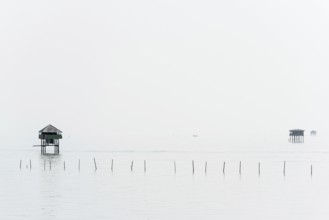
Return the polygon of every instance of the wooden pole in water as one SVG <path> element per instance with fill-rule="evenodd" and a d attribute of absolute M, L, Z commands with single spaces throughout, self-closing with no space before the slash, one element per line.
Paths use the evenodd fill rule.
<path fill-rule="evenodd" d="M 49 162 L 50 166 L 50 171 L 51 169 L 51 159 Z"/>
<path fill-rule="evenodd" d="M 135 161 L 132 161 L 131 164 L 131 172 L 133 172 L 133 162 Z"/>
<path fill-rule="evenodd" d="M 261 173 L 260 168 L 260 161 L 258 164 L 258 174 L 260 177 L 260 171 Z"/>
<path fill-rule="evenodd" d="M 207 160 L 205 163 L 205 174 L 207 174 Z"/>
<path fill-rule="evenodd" d="M 176 161 L 174 161 L 174 171 L 176 174 Z"/>
<path fill-rule="evenodd" d="M 63 165 L 64 171 L 65 169 L 65 162 L 64 160 Z"/>
<path fill-rule="evenodd" d="M 194 160 L 192 160 L 192 172 L 194 175 Z"/>
<path fill-rule="evenodd" d="M 30 170 L 32 167 L 31 158 L 30 161 Z"/>
<path fill-rule="evenodd" d="M 20 160 L 20 170 L 22 165 L 22 160 Z"/>
<path fill-rule="evenodd" d="M 313 167 L 311 163 L 311 177 L 313 174 Z"/>
<path fill-rule="evenodd" d="M 97 169 L 96 159 L 94 157 L 94 160 L 95 172 Z"/>
<path fill-rule="evenodd" d="M 111 165 L 111 172 L 113 172 L 113 160 L 112 158 Z"/>
<path fill-rule="evenodd" d="M 283 172 L 284 177 L 285 175 L 286 171 L 285 173 L 286 169 L 286 161 L 284 161 Z"/>
<path fill-rule="evenodd" d="M 44 159 L 44 169 L 45 171 L 46 162 Z"/>
<path fill-rule="evenodd" d="M 239 167 L 239 173 L 241 176 L 241 162 L 240 160 Z"/>
<path fill-rule="evenodd" d="M 78 169 L 80 172 L 80 158 L 78 161 Z"/>
<path fill-rule="evenodd" d="M 144 160 L 144 173 L 146 173 L 146 160 Z"/>
<path fill-rule="evenodd" d="M 225 160 L 223 163 L 223 173 L 225 176 Z"/>

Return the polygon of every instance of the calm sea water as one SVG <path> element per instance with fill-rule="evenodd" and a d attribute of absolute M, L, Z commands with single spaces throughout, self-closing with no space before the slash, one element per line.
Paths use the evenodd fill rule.
<path fill-rule="evenodd" d="M 215 151 L 153 151 L 64 151 L 58 156 L 43 156 L 35 149 L 24 151 L 5 150 L 0 152 L 1 157 L 0 164 L 0 219 L 31 219 L 35 220 L 56 219 L 161 219 L 328 219 L 329 213 L 329 154 L 324 148 L 310 148 L 302 146 L 283 150 L 273 150 Z M 192 174 L 192 160 L 195 160 L 195 170 Z M 283 176 L 283 164 L 286 160 L 286 172 Z M 222 171 L 224 160 L 226 165 L 225 176 Z M 111 172 L 111 159 L 115 161 Z M 95 171 L 94 157 L 98 165 Z M 241 160 L 241 176 L 239 172 L 239 164 Z M 257 168 L 260 161 L 260 176 Z M 146 163 L 146 172 L 144 172 L 144 159 Z M 77 167 L 80 158 L 80 171 Z M 314 168 L 311 176 L 311 164 Z M 22 166 L 20 170 L 20 160 L 22 160 Z M 130 170 L 133 161 L 133 171 Z M 207 161 L 207 171 L 204 165 Z M 176 173 L 174 167 L 176 161 Z"/>

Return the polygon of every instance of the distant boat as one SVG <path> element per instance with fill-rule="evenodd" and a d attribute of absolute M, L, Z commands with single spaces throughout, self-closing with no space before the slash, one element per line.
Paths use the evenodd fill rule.
<path fill-rule="evenodd" d="M 198 135 L 197 134 L 193 134 L 193 137 L 198 137 Z"/>

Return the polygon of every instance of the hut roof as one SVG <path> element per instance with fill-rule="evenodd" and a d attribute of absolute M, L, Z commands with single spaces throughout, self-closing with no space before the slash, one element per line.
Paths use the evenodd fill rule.
<path fill-rule="evenodd" d="M 306 130 L 298 129 L 293 129 L 291 130 L 288 131 L 304 131 Z"/>
<path fill-rule="evenodd" d="M 62 131 L 61 131 L 52 125 L 50 124 L 48 125 L 44 128 L 39 131 L 41 133 L 62 133 Z"/>

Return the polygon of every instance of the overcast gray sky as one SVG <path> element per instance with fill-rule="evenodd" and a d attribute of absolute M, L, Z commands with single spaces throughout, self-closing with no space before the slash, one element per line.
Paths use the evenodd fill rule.
<path fill-rule="evenodd" d="M 205 137 L 229 138 L 243 132 L 247 135 L 278 134 L 286 135 L 289 128 L 317 129 L 324 134 L 329 134 L 328 116 L 329 30 L 329 1 L 282 0 L 270 1 L 257 0 L 203 1 L 192 0 L 86 1 L 57 0 L 53 1 L 27 1 L 0 1 L 0 146 L 28 146 L 38 143 L 37 131 L 50 123 L 63 130 L 66 145 L 85 145 L 91 148 L 99 146 L 116 147 L 148 145 L 150 139 L 154 149 L 166 138 L 189 137 L 196 133 Z"/>

